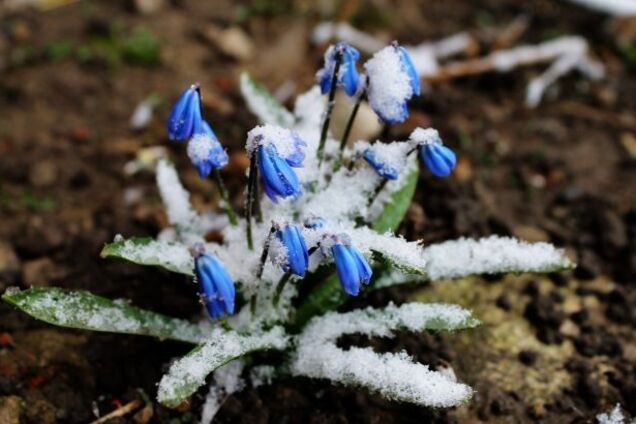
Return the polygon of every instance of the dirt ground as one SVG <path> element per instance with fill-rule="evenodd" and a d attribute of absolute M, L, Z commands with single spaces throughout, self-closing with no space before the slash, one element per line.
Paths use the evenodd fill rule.
<path fill-rule="evenodd" d="M 558 0 L 394 1 L 309 2 L 302 0 L 237 2 L 171 1 L 81 1 L 47 11 L 0 9 L 0 287 L 56 286 L 87 290 L 111 298 L 129 298 L 138 306 L 189 319 L 199 313 L 195 286 L 166 272 L 98 258 L 101 247 L 116 235 L 155 235 L 166 222 L 151 173 L 126 174 L 125 166 L 144 147 L 162 145 L 176 161 L 198 208 L 213 208 L 217 200 L 212 181 L 200 181 L 180 145 L 168 144 L 163 126 L 172 100 L 192 80 L 202 83 L 205 112 L 233 158 L 226 174 L 236 207 L 242 206 L 245 158 L 242 151 L 245 134 L 256 123 L 241 100 L 237 87 L 239 71 L 246 69 L 273 90 L 284 84 L 296 94 L 310 87 L 324 47 L 309 43 L 311 29 L 324 18 L 342 19 L 379 36 L 413 44 L 467 31 L 477 39 L 480 53 L 487 53 L 513 21 L 523 15 L 530 23 L 513 44 L 538 42 L 563 34 L 578 34 L 589 40 L 594 56 L 606 65 L 606 78 L 592 83 L 574 72 L 557 83 L 536 110 L 523 104 L 526 83 L 544 68 L 531 67 L 505 74 L 488 74 L 426 85 L 424 95 L 411 103 L 411 119 L 381 135 L 388 140 L 401 139 L 417 126 L 434 126 L 461 157 L 454 179 L 440 180 L 423 173 L 415 199 L 399 232 L 427 243 L 455 237 L 507 234 L 535 241 L 545 240 L 567 249 L 579 265 L 575 271 L 546 276 L 502 276 L 385 290 L 344 306 L 377 305 L 413 299 L 453 302 L 474 310 L 485 325 L 474 331 L 452 335 L 404 334 L 395 340 L 349 337 L 341 343 L 372 346 L 385 352 L 405 349 L 420 361 L 436 367 L 451 363 L 459 379 L 477 389 L 470 404 L 452 410 L 433 410 L 390 402 L 364 392 L 306 379 L 286 379 L 228 397 L 219 413 L 218 422 L 379 423 L 420 422 L 594 422 L 594 416 L 620 403 L 631 416 L 636 415 L 636 316 L 632 307 L 636 299 L 636 21 L 619 22 Z M 137 398 L 147 407 L 108 423 L 149 422 L 189 423 L 198 421 L 205 389 L 179 411 L 166 410 L 155 402 L 156 384 L 172 358 L 188 351 L 189 346 L 141 337 L 90 333 L 51 327 L 0 303 L 0 423 L 83 423 Z M 154 119 L 144 130 L 132 131 L 128 122 L 136 105 L 153 93 L 160 98 Z M 252 47 L 239 55 L 219 45 L 219 33 L 230 26 L 242 29 Z M 157 6 L 158 10 L 141 12 L 136 2 Z"/>

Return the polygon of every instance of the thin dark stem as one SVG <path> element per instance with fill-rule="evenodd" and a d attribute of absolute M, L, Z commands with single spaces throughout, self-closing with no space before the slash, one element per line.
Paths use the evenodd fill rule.
<path fill-rule="evenodd" d="M 286 272 L 281 278 L 278 283 L 276 287 L 273 299 L 273 306 L 277 306 L 279 302 L 281 294 L 286 284 L 290 279 L 292 275 L 292 273 L 290 272 Z"/>
<path fill-rule="evenodd" d="M 226 212 L 229 218 L 230 224 L 234 226 L 237 225 L 237 216 L 231 204 L 231 200 L 230 199 L 229 194 L 225 186 L 219 169 L 215 169 L 214 174 L 215 172 L 215 180 L 222 198 L 224 200 L 226 208 Z"/>
<path fill-rule="evenodd" d="M 368 204 L 368 206 L 372 205 L 377 198 L 381 191 L 382 191 L 389 181 L 388 179 L 383 178 L 381 183 L 377 186 L 373 194 L 369 199 Z M 405 160 L 407 160 L 410 155 L 418 149 L 418 146 L 415 146 L 406 153 Z"/>
<path fill-rule="evenodd" d="M 335 104 L 335 92 L 336 94 L 338 76 L 343 55 L 343 51 L 339 48 L 335 54 L 335 61 L 334 70 L 332 75 L 330 91 L 329 91 L 327 108 L 321 132 L 321 136 L 318 148 L 317 154 L 319 165 L 319 168 L 322 163 L 324 154 L 324 148 L 330 124 L 331 115 Z"/>
<path fill-rule="evenodd" d="M 248 179 L 248 190 L 246 204 L 246 217 L 247 225 L 246 229 L 247 237 L 248 248 L 253 251 L 252 223 L 253 206 L 255 193 L 255 189 L 257 188 L 257 176 L 256 153 L 253 153 L 250 161 L 250 165 Z"/>
<path fill-rule="evenodd" d="M 257 298 L 256 294 L 253 294 L 250 298 L 250 311 L 252 316 L 254 316 L 256 314 L 257 302 Z"/>
<path fill-rule="evenodd" d="M 259 263 L 259 267 L 257 271 L 257 279 L 261 279 L 264 269 L 265 261 L 266 261 L 269 250 L 271 237 L 274 233 L 277 230 L 273 224 L 268 235 L 265 240 Z"/>

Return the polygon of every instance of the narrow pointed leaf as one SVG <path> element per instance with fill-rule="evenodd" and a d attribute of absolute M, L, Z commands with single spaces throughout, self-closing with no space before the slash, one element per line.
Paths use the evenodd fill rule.
<path fill-rule="evenodd" d="M 242 73 L 240 79 L 240 84 L 241 92 L 248 107 L 253 114 L 257 116 L 261 123 L 266 124 L 272 124 L 287 128 L 293 127 L 294 121 L 294 116 L 283 106 L 268 92 L 266 88 L 254 81 L 248 73 Z"/>
<path fill-rule="evenodd" d="M 119 240 L 105 245 L 101 252 L 102 258 L 114 257 L 124 259 L 134 263 L 142 265 L 157 266 L 173 272 L 189 275 L 193 275 L 193 260 L 186 246 L 182 244 L 160 241 L 155 240 L 151 238 L 132 238 L 125 240 Z"/>
<path fill-rule="evenodd" d="M 411 166 L 405 171 L 409 173 L 404 180 L 403 186 L 392 194 L 389 201 L 387 201 L 381 214 L 376 218 L 372 224 L 372 228 L 379 233 L 383 233 L 389 231 L 394 231 L 398 228 L 404 217 L 411 203 L 417 184 L 419 176 L 419 167 L 415 166 Z"/>
<path fill-rule="evenodd" d="M 111 300 L 83 291 L 67 291 L 57 288 L 33 288 L 22 291 L 9 288 L 1 298 L 6 302 L 18 308 L 35 318 L 58 326 L 97 331 L 152 336 L 162 339 L 171 339 L 191 343 L 197 343 L 202 341 L 204 337 L 199 327 L 185 320 L 174 318 L 138 308 L 120 300 Z"/>
<path fill-rule="evenodd" d="M 167 374 L 163 376 L 158 388 L 158 401 L 167 407 L 176 407 L 196 391 L 205 382 L 206 376 L 218 368 L 235 359 L 254 351 L 263 350 L 281 350 L 287 348 L 288 340 L 282 327 L 275 327 L 266 332 L 257 332 L 247 335 L 240 334 L 236 332 L 223 330 L 218 328 L 214 330 L 205 343 L 196 348 L 186 355 L 172 364 Z"/>

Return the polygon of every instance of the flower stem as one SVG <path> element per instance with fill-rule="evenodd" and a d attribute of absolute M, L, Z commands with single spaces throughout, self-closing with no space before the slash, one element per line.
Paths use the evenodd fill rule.
<path fill-rule="evenodd" d="M 246 215 L 247 227 L 246 225 L 247 241 L 249 250 L 253 250 L 252 224 L 252 220 L 253 208 L 255 192 L 257 187 L 257 177 L 256 154 L 252 154 L 250 161 L 250 165 L 248 179 L 248 189 L 246 205 Z"/>
<path fill-rule="evenodd" d="M 343 153 L 348 141 L 352 127 L 358 112 L 360 106 L 364 96 L 360 95 L 357 100 L 351 113 L 348 121 L 346 125 L 345 129 L 340 145 L 340 160 L 342 160 Z"/>
<path fill-rule="evenodd" d="M 292 273 L 290 272 L 286 272 L 281 278 L 278 283 L 276 287 L 273 299 L 273 306 L 277 306 L 280 300 L 280 297 L 283 290 L 286 284 L 290 279 L 292 275 Z"/>
<path fill-rule="evenodd" d="M 342 49 L 338 49 L 335 53 L 335 59 L 334 70 L 332 75 L 330 91 L 329 91 L 327 108 L 321 132 L 320 140 L 317 152 L 319 167 L 322 163 L 324 154 L 324 147 L 326 142 L 331 116 L 335 102 L 335 92 L 336 94 L 338 76 L 342 59 L 344 53 Z"/>
<path fill-rule="evenodd" d="M 276 229 L 274 225 L 272 225 L 268 235 L 265 240 L 259 263 L 259 267 L 257 271 L 257 279 L 261 279 L 264 269 L 265 262 L 269 251 L 271 236 L 275 233 Z"/>
<path fill-rule="evenodd" d="M 238 221 L 237 220 L 237 216 L 234 210 L 231 205 L 231 201 L 227 190 L 225 186 L 219 169 L 215 169 L 214 174 L 215 172 L 215 180 L 222 198 L 224 200 L 227 214 L 231 225 L 236 226 Z"/>

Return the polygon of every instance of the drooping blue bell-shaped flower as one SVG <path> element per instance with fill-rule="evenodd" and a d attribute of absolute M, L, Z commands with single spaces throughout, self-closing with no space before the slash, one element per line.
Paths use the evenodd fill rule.
<path fill-rule="evenodd" d="M 304 276 L 309 264 L 309 257 L 308 252 L 303 235 L 297 226 L 293 225 L 287 225 L 276 232 L 276 237 L 285 248 L 284 259 L 282 265 L 284 272 L 290 272 L 303 278 Z"/>
<path fill-rule="evenodd" d="M 351 296 L 358 296 L 361 284 L 368 284 L 372 276 L 372 270 L 365 258 L 355 246 L 336 243 L 331 248 L 335 263 L 338 277 L 345 292 Z"/>
<path fill-rule="evenodd" d="M 356 62 L 360 59 L 360 54 L 355 48 L 344 42 L 340 42 L 335 45 L 330 46 L 325 54 L 323 68 L 318 71 L 316 75 L 322 94 L 327 94 L 332 88 L 333 73 L 335 68 L 337 55 L 341 54 L 341 62 L 336 82 L 338 87 L 342 87 L 348 96 L 352 96 L 357 93 L 360 78 L 356 66 Z"/>
<path fill-rule="evenodd" d="M 431 173 L 438 177 L 448 177 L 456 165 L 457 160 L 455 154 L 451 149 L 440 143 L 428 143 L 420 146 L 420 158 Z"/>
<path fill-rule="evenodd" d="M 169 116 L 167 123 L 167 127 L 168 135 L 171 140 L 181 141 L 190 139 L 194 134 L 195 129 L 202 127 L 201 120 L 202 122 L 199 88 L 198 85 L 193 84 L 183 92 L 179 98 L 175 103 Z"/>
<path fill-rule="evenodd" d="M 194 260 L 195 266 L 195 273 L 199 286 L 199 292 L 202 300 L 210 316 L 214 319 L 226 314 L 230 315 L 234 313 L 235 292 L 234 283 L 232 279 L 216 257 L 208 253 L 198 253 Z"/>
<path fill-rule="evenodd" d="M 187 153 L 194 166 L 195 166 L 201 178 L 207 177 L 214 169 L 218 169 L 224 167 L 229 161 L 228 155 L 209 125 L 206 121 L 201 120 L 192 137 L 188 142 Z"/>

